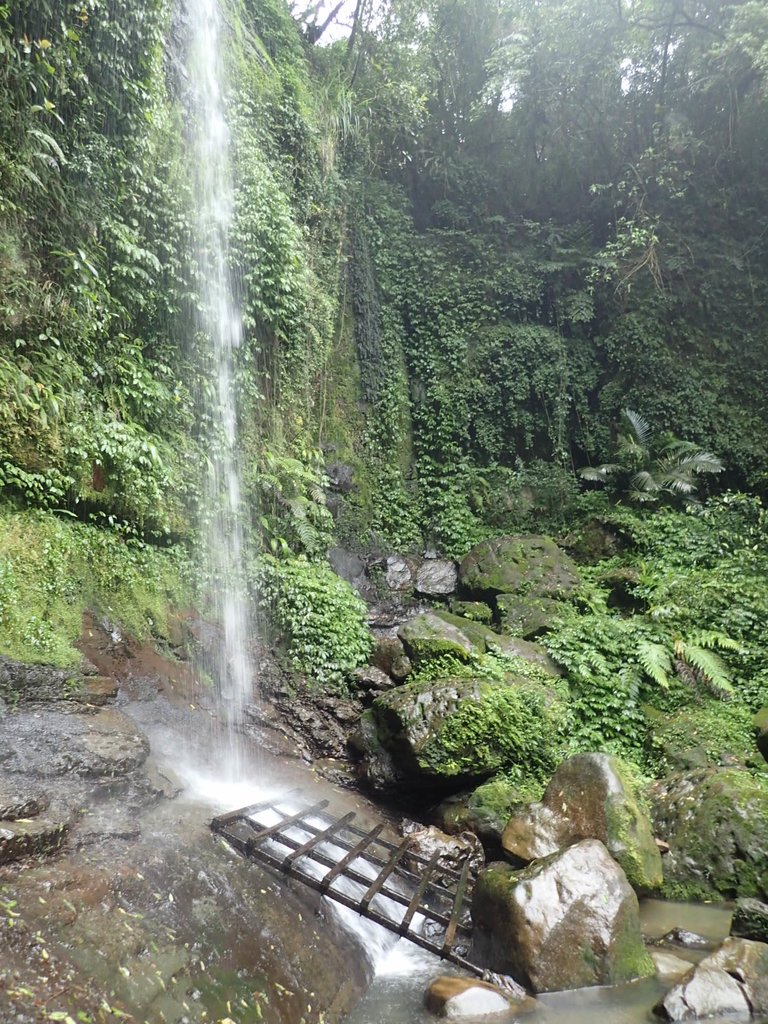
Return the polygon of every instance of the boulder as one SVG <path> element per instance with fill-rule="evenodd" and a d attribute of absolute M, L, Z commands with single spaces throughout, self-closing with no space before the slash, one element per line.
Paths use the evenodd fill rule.
<path fill-rule="evenodd" d="M 710 898 L 714 895 L 730 898 L 745 897 L 768 898 L 768 785 L 741 769 L 721 768 L 699 770 L 676 774 L 653 785 L 649 791 L 655 832 L 669 843 L 669 852 L 664 859 L 665 893 L 672 898 Z"/>
<path fill-rule="evenodd" d="M 385 578 L 387 586 L 390 590 L 400 592 L 412 590 L 415 584 L 417 569 L 417 564 L 414 560 L 397 555 L 391 555 L 386 559 L 385 572 Z"/>
<path fill-rule="evenodd" d="M 392 688 L 396 685 L 395 681 L 382 670 L 374 666 L 367 665 L 356 669 L 351 673 L 351 677 L 357 689 L 363 691 L 371 693 L 383 692 Z"/>
<path fill-rule="evenodd" d="M 737 900 L 732 919 L 730 935 L 761 942 L 768 943 L 768 904 L 755 899 L 744 898 Z"/>
<path fill-rule="evenodd" d="M 768 1014 L 768 944 L 731 937 L 726 939 L 722 946 L 695 966 L 654 1008 L 654 1013 L 667 1020 L 678 1021 L 732 1014 L 747 1017 L 751 1014 L 757 1016 Z"/>
<path fill-rule="evenodd" d="M 398 635 L 408 656 L 414 664 L 432 658 L 449 655 L 461 661 L 467 661 L 474 654 L 483 653 L 482 639 L 479 644 L 469 636 L 473 629 L 477 624 L 451 616 L 428 612 L 411 619 L 400 628 Z"/>
<path fill-rule="evenodd" d="M 544 647 L 521 638 L 501 635 L 483 623 L 469 619 L 442 610 L 429 612 L 412 618 L 400 629 L 399 636 L 408 654 L 414 663 L 446 655 L 452 656 L 462 661 L 470 660 L 472 656 L 490 652 L 499 652 L 510 657 L 518 659 L 554 677 L 561 674 L 559 669 Z"/>
<path fill-rule="evenodd" d="M 493 616 L 493 612 L 490 606 L 484 602 L 459 600 L 454 599 L 449 603 L 450 611 L 455 615 L 488 625 L 492 622 Z"/>
<path fill-rule="evenodd" d="M 60 847 L 68 828 L 67 824 L 39 819 L 34 821 L 0 821 L 0 864 L 5 864 L 30 856 L 52 853 Z"/>
<path fill-rule="evenodd" d="M 429 861 L 437 852 L 436 871 L 436 879 L 439 883 L 441 879 L 440 871 L 460 872 L 466 860 L 470 860 L 470 872 L 474 877 L 485 864 L 485 857 L 482 845 L 477 837 L 473 833 L 469 832 L 456 836 L 449 835 L 434 826 L 427 826 L 405 818 L 401 824 L 402 835 L 410 838 L 408 850 L 404 860 L 409 869 L 420 875 L 425 867 L 411 855 Z"/>
<path fill-rule="evenodd" d="M 416 592 L 427 596 L 442 597 L 455 593 L 458 581 L 458 566 L 453 560 L 436 558 L 425 560 L 418 569 L 416 577 Z"/>
<path fill-rule="evenodd" d="M 412 667 L 410 660 L 406 654 L 402 642 L 396 638 L 382 638 L 377 641 L 371 658 L 372 664 L 384 672 L 397 682 L 403 681 L 411 671 Z"/>
<path fill-rule="evenodd" d="M 474 790 L 450 797 L 440 804 L 436 812 L 439 823 L 448 833 L 473 832 L 486 844 L 500 847 L 502 833 L 515 808 L 531 798 L 522 794 L 519 786 L 500 775 L 482 784 Z"/>
<path fill-rule="evenodd" d="M 632 885 L 643 890 L 656 890 L 663 881 L 661 857 L 652 832 L 649 819 L 640 807 L 633 787 L 617 759 L 604 753 L 580 754 L 563 762 L 555 772 L 540 803 L 530 804 L 518 811 L 509 821 L 502 836 L 503 850 L 518 861 L 527 862 L 550 855 L 575 841 L 588 838 L 599 839 L 622 867 Z"/>
<path fill-rule="evenodd" d="M 473 1017 L 497 1014 L 524 1013 L 536 1009 L 536 1002 L 522 992 L 516 996 L 512 993 L 482 980 L 451 976 L 442 976 L 435 979 L 429 986 L 425 994 L 425 1004 L 428 1010 L 437 1016 L 450 1018 Z"/>
<path fill-rule="evenodd" d="M 649 951 L 655 967 L 657 977 L 664 983 L 674 983 L 687 974 L 691 968 L 691 962 L 666 951 L 656 949 Z"/>
<path fill-rule="evenodd" d="M 461 563 L 459 573 L 462 586 L 473 595 L 481 598 L 503 594 L 517 594 L 532 598 L 549 597 L 564 598 L 571 594 L 579 582 L 579 574 L 574 561 L 547 536 L 502 536 L 483 541 L 470 551 Z"/>
<path fill-rule="evenodd" d="M 457 677 L 409 682 L 377 697 L 354 738 L 354 745 L 363 753 L 365 775 L 376 788 L 392 790 L 415 787 L 436 792 L 449 792 L 517 764 L 529 772 L 540 772 L 556 762 L 560 748 L 560 733 L 566 711 L 556 691 L 539 682 L 510 674 L 499 682 L 469 677 Z"/>
<path fill-rule="evenodd" d="M 622 870 L 599 841 L 589 838 L 517 872 L 508 864 L 492 864 L 479 874 L 473 897 L 473 954 L 479 964 L 487 964 L 491 970 L 507 973 L 537 993 L 599 985 L 609 985 L 653 975 L 655 968 L 643 945 L 637 898 Z"/>
<path fill-rule="evenodd" d="M 503 633 L 528 639 L 538 636 L 550 630 L 554 619 L 564 610 L 561 602 L 549 597 L 540 597 L 515 594 L 502 594 L 497 597 L 496 603 L 500 628 Z"/>
<path fill-rule="evenodd" d="M 691 950 L 712 950 L 717 943 L 697 933 L 679 927 L 675 927 L 657 939 L 653 940 L 653 944 L 661 946 L 670 945 Z"/>

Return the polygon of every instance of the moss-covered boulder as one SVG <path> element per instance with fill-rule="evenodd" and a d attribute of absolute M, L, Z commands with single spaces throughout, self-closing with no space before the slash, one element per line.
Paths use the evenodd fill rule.
<path fill-rule="evenodd" d="M 485 782 L 471 791 L 453 795 L 441 803 L 437 809 L 436 816 L 441 827 L 451 835 L 467 831 L 473 832 L 487 845 L 500 848 L 502 833 L 514 810 L 540 795 L 543 787 L 534 782 L 522 787 L 519 781 L 500 775 Z"/>
<path fill-rule="evenodd" d="M 588 838 L 599 839 L 623 868 L 630 883 L 637 888 L 646 891 L 657 890 L 662 884 L 662 864 L 649 819 L 640 804 L 635 787 L 618 758 L 599 753 L 576 755 L 562 763 L 553 775 L 541 801 L 521 808 L 510 819 L 501 838 L 505 852 L 519 861 L 528 862 L 547 856 L 577 841 Z"/>
<path fill-rule="evenodd" d="M 546 597 L 564 598 L 571 594 L 579 582 L 579 573 L 573 560 L 549 537 L 532 535 L 528 536 L 502 536 L 483 541 L 470 551 L 461 563 L 459 574 L 463 589 L 480 598 L 513 593 L 533 598 Z"/>
<path fill-rule="evenodd" d="M 400 628 L 398 635 L 410 660 L 415 664 L 433 658 L 449 656 L 460 661 L 468 661 L 471 655 L 481 653 L 484 649 L 484 642 L 481 635 L 479 640 L 470 635 L 479 624 L 446 614 L 440 615 L 434 612 L 428 612 L 411 619 Z"/>
<path fill-rule="evenodd" d="M 523 670 L 529 665 L 555 677 L 561 672 L 544 647 L 518 637 L 503 636 L 481 622 L 465 618 L 443 610 L 426 612 L 411 619 L 400 628 L 399 637 L 411 661 L 415 664 L 447 656 L 466 662 L 477 656 L 490 652 L 500 653 L 519 661 Z"/>
<path fill-rule="evenodd" d="M 493 612 L 490 606 L 484 602 L 453 599 L 450 603 L 450 611 L 455 615 L 488 625 L 493 621 Z"/>
<path fill-rule="evenodd" d="M 520 594 L 500 594 L 496 601 L 499 625 L 503 633 L 524 638 L 536 637 L 550 630 L 554 621 L 563 610 L 562 603 L 552 597 L 528 596 Z"/>
<path fill-rule="evenodd" d="M 671 776 L 653 785 L 649 791 L 655 832 L 669 844 L 669 852 L 665 858 L 665 893 L 672 898 L 753 897 L 768 898 L 768 784 L 741 769 L 701 769 Z"/>
<path fill-rule="evenodd" d="M 547 774 L 560 757 L 561 737 L 568 714 L 561 682 L 553 680 L 551 686 L 535 680 L 509 675 L 501 681 L 458 677 L 407 683 L 377 697 L 354 742 L 362 753 L 364 769 L 369 781 L 379 789 L 414 789 L 449 792 L 492 775 L 512 765 L 522 765 L 528 774 Z"/>
<path fill-rule="evenodd" d="M 508 974 L 536 992 L 615 984 L 654 974 L 654 965 L 644 948 L 640 926 L 638 901 L 622 870 L 599 841 L 590 839 L 577 843 L 518 872 L 506 864 L 493 864 L 479 874 L 472 902 L 474 959 L 494 971 Z"/>
<path fill-rule="evenodd" d="M 746 707 L 735 702 L 727 703 L 714 699 L 705 699 L 671 714 L 646 705 L 642 710 L 649 726 L 647 744 L 649 753 L 660 768 L 659 774 L 700 768 L 732 765 L 737 762 L 745 762 L 754 755 L 754 742 L 752 734 L 752 715 Z"/>

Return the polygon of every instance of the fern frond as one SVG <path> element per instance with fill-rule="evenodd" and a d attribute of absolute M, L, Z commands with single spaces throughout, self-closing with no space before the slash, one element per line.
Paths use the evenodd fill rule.
<path fill-rule="evenodd" d="M 701 680 L 718 696 L 728 700 L 734 692 L 727 666 L 719 656 L 706 648 L 689 643 L 680 642 L 680 653 L 684 660 L 696 670 Z"/>
<path fill-rule="evenodd" d="M 631 409 L 625 408 L 622 412 L 622 417 L 629 429 L 634 440 L 638 446 L 646 448 L 650 439 L 651 433 L 651 428 L 649 423 L 643 416 Z"/>
<path fill-rule="evenodd" d="M 596 467 L 587 466 L 578 470 L 578 473 L 583 479 L 595 482 L 605 483 L 611 474 L 616 472 L 621 468 L 616 464 L 603 464 Z"/>
<path fill-rule="evenodd" d="M 718 648 L 725 650 L 738 651 L 742 648 L 737 641 L 725 634 L 716 630 L 702 630 L 692 636 L 690 642 L 697 646 L 709 649 Z"/>
<path fill-rule="evenodd" d="M 638 645 L 637 654 L 639 663 L 645 672 L 649 676 L 663 688 L 668 688 L 670 681 L 669 675 L 672 669 L 672 656 L 666 645 L 645 640 L 641 640 Z"/>

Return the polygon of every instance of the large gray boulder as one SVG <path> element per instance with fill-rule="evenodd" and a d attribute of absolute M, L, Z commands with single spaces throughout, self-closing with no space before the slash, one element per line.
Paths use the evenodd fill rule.
<path fill-rule="evenodd" d="M 439 1017 L 456 1018 L 486 1016 L 502 1014 L 507 1018 L 512 1014 L 526 1013 L 536 1009 L 537 1003 L 521 990 L 516 992 L 506 990 L 479 979 L 450 976 L 441 976 L 431 982 L 425 994 L 425 1003 L 428 1010 Z"/>
<path fill-rule="evenodd" d="M 630 884 L 642 890 L 657 890 L 663 881 L 661 856 L 653 835 L 649 819 L 640 806 L 633 786 L 617 758 L 600 753 L 576 755 L 562 763 L 552 777 L 541 802 L 526 805 L 511 817 L 503 833 L 502 842 L 504 850 L 516 860 L 527 862 L 550 855 L 575 841 L 587 838 L 599 839 L 625 871 Z"/>
<path fill-rule="evenodd" d="M 426 559 L 419 568 L 416 577 L 416 589 L 418 593 L 428 596 L 448 596 L 455 592 L 458 581 L 458 566 L 453 560 L 445 559 Z"/>
<path fill-rule="evenodd" d="M 537 993 L 599 985 L 608 985 L 654 975 L 654 966 L 642 943 L 638 901 L 622 870 L 599 840 L 587 839 L 517 872 L 507 864 L 493 864 L 479 874 L 471 908 L 474 924 L 473 953 L 479 963 L 486 964 L 492 970 L 508 974 Z"/>
<path fill-rule="evenodd" d="M 768 944 L 730 937 L 721 947 L 694 967 L 655 1007 L 654 1012 L 665 1020 L 679 1021 L 733 1014 L 744 1017 L 768 1015 Z"/>
<path fill-rule="evenodd" d="M 655 833 L 670 845 L 664 862 L 665 891 L 670 897 L 703 898 L 719 895 L 727 898 L 750 897 L 766 900 L 768 896 L 768 785 L 740 769 L 701 769 L 674 775 L 653 785 L 649 791 Z"/>
<path fill-rule="evenodd" d="M 730 935 L 761 942 L 768 943 L 768 904 L 752 898 L 742 898 L 737 901 L 732 918 Z"/>
<path fill-rule="evenodd" d="M 464 589 L 481 598 L 506 594 L 516 594 L 533 598 L 565 598 L 571 593 L 579 583 L 578 569 L 572 559 L 548 536 L 502 536 L 483 541 L 470 551 L 460 564 L 460 580 Z"/>

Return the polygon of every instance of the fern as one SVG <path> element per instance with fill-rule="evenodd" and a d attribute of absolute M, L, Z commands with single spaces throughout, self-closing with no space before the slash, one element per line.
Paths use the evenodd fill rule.
<path fill-rule="evenodd" d="M 663 644 L 646 640 L 641 640 L 638 645 L 638 660 L 645 673 L 662 687 L 666 689 L 670 684 L 670 674 L 673 667 L 671 654 L 667 647 Z"/>

